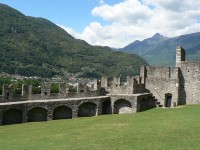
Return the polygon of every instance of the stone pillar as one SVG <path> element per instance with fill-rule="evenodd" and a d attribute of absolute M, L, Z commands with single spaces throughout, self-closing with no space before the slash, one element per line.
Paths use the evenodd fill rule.
<path fill-rule="evenodd" d="M 96 113 L 95 116 L 99 115 L 98 114 L 99 107 L 97 105 L 96 109 Z"/>
<path fill-rule="evenodd" d="M 113 82 L 113 86 L 116 87 L 120 87 L 121 84 L 120 79 L 121 78 L 118 78 L 114 77 Z"/>
<path fill-rule="evenodd" d="M 108 85 L 108 79 L 106 77 L 102 77 L 101 80 L 101 87 L 106 88 Z"/>
<path fill-rule="evenodd" d="M 12 100 L 13 94 L 13 85 L 3 85 L 3 91 L 4 101 L 7 102 Z"/>
<path fill-rule="evenodd" d="M 111 98 L 111 114 L 114 114 L 114 105 L 115 99 L 113 98 Z"/>
<path fill-rule="evenodd" d="M 28 110 L 24 110 L 22 116 L 22 123 L 24 123 L 28 121 Z"/>
<path fill-rule="evenodd" d="M 51 89 L 51 85 L 47 84 L 47 86 L 44 82 L 41 86 L 41 95 L 46 97 L 50 96 Z"/>
<path fill-rule="evenodd" d="M 65 95 L 69 92 L 69 88 L 68 84 L 60 84 L 59 87 L 59 93 L 62 95 L 67 96 Z"/>
<path fill-rule="evenodd" d="M 79 117 L 78 116 L 78 108 L 74 108 L 73 110 L 72 108 L 72 119 L 75 118 Z"/>
<path fill-rule="evenodd" d="M 21 90 L 21 94 L 23 97 L 24 93 L 24 84 L 22 84 Z"/>
<path fill-rule="evenodd" d="M 185 61 L 185 51 L 181 46 L 177 46 L 176 49 L 176 67 L 180 67 L 181 66 L 181 62 L 184 61 Z"/>
<path fill-rule="evenodd" d="M 96 79 L 94 79 L 94 86 L 93 90 L 95 91 L 100 89 L 100 85 L 101 86 L 99 81 Z"/>
<path fill-rule="evenodd" d="M 102 113 L 102 103 L 99 103 L 98 107 L 97 105 L 97 115 L 101 115 Z"/>
<path fill-rule="evenodd" d="M 29 85 L 28 88 L 28 99 L 32 99 L 33 89 L 32 85 Z"/>
<path fill-rule="evenodd" d="M 133 94 L 134 90 L 134 78 L 132 77 L 127 76 L 127 80 L 126 89 L 126 94 Z"/>
<path fill-rule="evenodd" d="M 135 112 L 139 112 L 141 107 L 141 99 L 138 97 L 137 96 L 135 101 L 134 99 L 131 104 L 132 104 L 133 111 L 135 109 L 134 113 Z"/>
<path fill-rule="evenodd" d="M 140 70 L 141 84 L 145 84 L 146 82 L 147 74 L 147 70 L 145 66 L 142 66 L 140 69 Z"/>
<path fill-rule="evenodd" d="M 54 119 L 53 118 L 53 110 L 52 109 L 48 109 L 47 116 L 47 121 Z"/>
<path fill-rule="evenodd" d="M 112 88 L 112 92 L 113 94 L 117 94 L 121 93 L 120 89 L 121 91 L 120 87 L 121 88 L 120 84 L 121 86 L 120 78 L 113 77 L 115 78 L 113 78 Z"/>

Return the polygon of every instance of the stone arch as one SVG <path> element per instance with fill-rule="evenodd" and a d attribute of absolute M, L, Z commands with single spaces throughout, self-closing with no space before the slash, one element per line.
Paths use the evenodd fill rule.
<path fill-rule="evenodd" d="M 167 107 L 171 107 L 172 105 L 172 94 L 170 93 L 166 93 L 165 96 L 165 100 L 164 104 L 166 104 L 163 106 Z"/>
<path fill-rule="evenodd" d="M 9 109 L 5 111 L 4 111 L 3 115 L 2 124 L 5 125 L 13 124 L 22 123 L 22 118 L 23 112 L 21 110 L 12 108 L 13 109 Z"/>
<path fill-rule="evenodd" d="M 112 113 L 111 100 L 109 99 L 107 100 L 105 100 L 102 104 L 102 114 L 111 114 Z"/>
<path fill-rule="evenodd" d="M 59 119 L 71 119 L 72 117 L 72 109 L 66 106 L 62 105 L 63 106 L 59 106 L 54 109 L 53 114 L 53 118 L 54 120 Z"/>
<path fill-rule="evenodd" d="M 97 105 L 95 103 L 88 102 L 81 104 L 78 108 L 78 117 L 89 117 L 96 116 L 97 112 Z"/>
<path fill-rule="evenodd" d="M 133 112 L 131 103 L 127 100 L 123 99 L 118 99 L 120 100 L 115 101 L 114 106 L 114 113 L 117 114 L 129 114 Z"/>
<path fill-rule="evenodd" d="M 47 121 L 47 110 L 41 107 L 37 107 L 30 109 L 28 112 L 28 122 L 44 121 Z"/>

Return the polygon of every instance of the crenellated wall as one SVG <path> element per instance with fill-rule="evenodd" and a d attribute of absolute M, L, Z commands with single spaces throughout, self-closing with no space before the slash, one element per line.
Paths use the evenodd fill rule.
<path fill-rule="evenodd" d="M 84 84 L 79 84 L 77 90 L 77 92 L 70 92 L 69 88 L 69 84 L 60 84 L 59 87 L 59 92 L 57 93 L 52 93 L 51 90 L 51 84 L 42 84 L 41 87 L 41 93 L 39 94 L 33 94 L 33 87 L 31 86 L 26 86 L 22 85 L 20 94 L 18 94 L 14 93 L 13 89 L 13 85 L 3 85 L 2 90 L 2 95 L 0 95 L 0 103 L 9 102 L 23 101 L 34 100 L 38 100 L 55 99 L 70 98 L 87 97 L 91 97 L 98 96 L 102 95 L 99 87 L 99 83 L 96 82 L 96 86 L 95 83 L 93 88 L 89 88 Z"/>
<path fill-rule="evenodd" d="M 144 93 L 148 92 L 145 87 L 145 85 L 146 84 L 142 83 L 142 78 L 139 76 L 136 76 L 132 77 L 127 77 L 127 81 L 124 83 L 123 84 L 120 80 L 120 78 L 113 78 L 113 81 L 111 81 L 111 85 L 108 85 L 108 79 L 104 77 L 101 80 L 101 87 L 105 88 L 106 91 L 110 94 L 129 94 Z"/>

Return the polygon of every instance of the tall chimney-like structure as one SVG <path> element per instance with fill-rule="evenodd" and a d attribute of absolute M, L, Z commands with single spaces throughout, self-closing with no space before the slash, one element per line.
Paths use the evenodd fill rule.
<path fill-rule="evenodd" d="M 176 67 L 180 67 L 181 66 L 181 62 L 184 61 L 185 61 L 185 51 L 181 46 L 177 46 L 176 49 Z"/>

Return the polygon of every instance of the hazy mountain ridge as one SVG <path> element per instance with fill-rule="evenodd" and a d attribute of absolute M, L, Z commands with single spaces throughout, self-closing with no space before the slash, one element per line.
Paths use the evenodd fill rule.
<path fill-rule="evenodd" d="M 188 61 L 189 60 L 194 60 L 192 61 L 200 60 L 200 31 L 196 33 L 188 34 L 179 36 L 172 38 L 167 38 L 157 33 L 153 37 L 146 39 L 142 41 L 136 41 L 132 43 L 121 49 L 123 51 L 124 51 L 137 54 L 144 58 L 149 64 L 159 66 L 174 66 L 175 64 L 175 54 L 176 46 L 182 46 L 186 51 Z"/>
<path fill-rule="evenodd" d="M 155 34 L 155 35 L 150 38 L 148 38 L 142 41 L 137 40 L 130 44 L 124 47 L 123 50 L 130 51 L 134 50 L 132 49 L 138 50 L 136 49 L 140 49 L 141 46 L 151 46 L 156 45 L 158 41 L 162 42 L 162 41 L 167 39 L 168 38 L 164 37 L 158 33 Z M 145 51 L 145 50 L 141 51 L 133 51 L 135 52 L 143 54 Z"/>
<path fill-rule="evenodd" d="M 128 54 L 121 52 L 115 52 L 109 47 L 94 46 L 90 45 L 84 41 L 76 39 L 61 28 L 44 18 L 37 18 L 26 16 L 14 9 L 6 5 L 0 4 L 0 54 L 1 52 L 0 61 L 0 72 L 6 72 L 12 74 L 17 74 L 29 76 L 36 76 L 51 77 L 55 75 L 65 75 L 71 73 L 75 74 L 76 76 L 87 77 L 114 76 L 119 76 L 134 75 L 139 73 L 139 66 L 147 64 L 146 61 L 137 55 L 133 54 Z"/>

